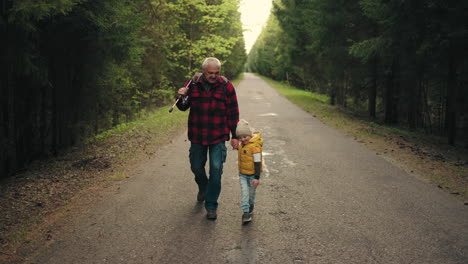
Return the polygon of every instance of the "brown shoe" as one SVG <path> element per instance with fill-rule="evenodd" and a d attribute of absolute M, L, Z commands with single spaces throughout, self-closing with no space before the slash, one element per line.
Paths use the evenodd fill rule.
<path fill-rule="evenodd" d="M 199 191 L 197 195 L 197 201 L 199 202 L 203 202 L 205 200 L 206 192 L 204 191 Z"/>
<path fill-rule="evenodd" d="M 217 216 L 216 210 L 213 210 L 207 209 L 207 216 L 206 214 L 207 219 L 212 220 L 216 220 Z"/>

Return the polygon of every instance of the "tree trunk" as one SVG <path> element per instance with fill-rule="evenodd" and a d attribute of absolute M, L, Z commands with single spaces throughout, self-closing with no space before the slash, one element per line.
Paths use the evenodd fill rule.
<path fill-rule="evenodd" d="M 0 81 L 0 101 L 1 105 L 0 112 L 0 145 L 2 146 L 0 149 L 0 178 L 8 175 L 10 171 L 10 166 L 9 162 L 11 153 L 10 149 L 11 147 L 11 139 L 10 137 L 11 133 L 10 112 L 10 102 L 12 99 L 10 96 L 9 77 L 9 73 L 2 64 L 1 70 L 2 68 L 1 75 L 2 77 Z"/>
<path fill-rule="evenodd" d="M 429 84 L 425 81 L 424 80 L 420 80 L 419 87 L 420 92 L 421 90 L 421 114 L 423 118 L 422 119 L 422 126 L 428 134 L 432 134 L 434 129 L 433 128 L 433 124 L 434 126 L 431 116 L 431 112 L 429 104 L 428 93 L 428 88 Z M 438 116 L 440 116 L 440 112 L 438 112 Z"/>
<path fill-rule="evenodd" d="M 368 87 L 368 108 L 369 116 L 374 119 L 376 118 L 376 108 L 377 88 L 377 58 L 375 55 L 370 64 L 369 63 L 371 75 L 371 82 L 369 86 Z"/>
<path fill-rule="evenodd" d="M 0 149 L 0 179 L 7 175 L 8 168 L 8 164 L 7 147 L 3 147 L 8 145 L 8 136 L 7 138 L 8 130 L 8 102 L 9 98 L 8 93 L 8 86 L 9 70 L 7 65 L 8 61 L 0 63 L 0 129 L 0 146 L 2 146 Z M 0 41 L 0 58 L 6 58 L 8 53 L 8 45 L 9 41 Z M 9 39 L 8 36 L 7 23 L 2 23 L 0 29 L 0 34 L 3 36 L 7 36 L 7 40 Z M 0 5 L 0 13 L 3 18 L 6 13 L 5 1 L 2 2 L 4 3 Z"/>
<path fill-rule="evenodd" d="M 330 103 L 331 105 L 335 105 L 336 103 L 336 89 L 335 85 L 332 84 L 330 88 Z"/>
<path fill-rule="evenodd" d="M 12 109 L 13 111 L 14 94 L 14 89 L 11 85 L 12 72 L 11 68 L 11 61 L 9 57 L 11 55 L 10 48 L 12 44 L 11 39 L 13 39 L 8 22 L 0 23 L 0 34 L 7 39 L 0 41 L 0 57 L 3 59 L 0 65 L 0 114 L 0 178 L 8 176 L 16 165 L 15 155 L 16 155 L 12 137 L 14 134 L 14 123 L 11 122 L 13 116 Z M 4 19 L 7 15 L 7 11 L 11 8 L 12 1 L 3 1 L 0 5 L 0 14 Z"/>
<path fill-rule="evenodd" d="M 398 72 L 399 63 L 397 59 L 394 57 L 390 71 L 387 77 L 386 91 L 385 96 L 385 124 L 396 124 L 398 121 L 398 102 L 399 84 L 396 77 Z"/>
<path fill-rule="evenodd" d="M 59 116 L 58 101 L 58 97 L 57 93 L 58 93 L 56 78 L 57 72 L 56 66 L 57 62 L 53 57 L 50 61 L 50 74 L 52 84 L 51 88 L 51 131 L 52 129 L 51 138 L 51 152 L 53 155 L 57 155 L 60 144 L 59 143 L 59 134 L 60 136 L 59 127 L 59 121 L 58 114 Z"/>
<path fill-rule="evenodd" d="M 7 121 L 8 113 L 8 93 L 7 95 L 8 72 L 4 69 L 3 65 L 1 68 L 0 89 L 0 146 L 2 146 L 0 149 L 0 178 L 4 177 L 7 173 L 8 162 L 7 161 L 7 150 L 4 146 L 8 146 L 8 139 L 7 135 L 8 131 L 8 125 Z"/>
<path fill-rule="evenodd" d="M 456 135 L 456 120 L 455 101 L 456 79 L 456 69 L 454 56 L 452 47 L 449 49 L 448 68 L 447 82 L 446 103 L 446 128 L 449 145 L 455 145 Z"/>
<path fill-rule="evenodd" d="M 420 97 L 421 95 L 419 91 L 419 85 L 417 85 L 415 81 L 414 82 L 410 76 L 410 79 L 405 82 L 406 87 L 407 85 L 408 95 L 408 106 L 407 121 L 410 128 L 414 130 L 418 127 L 418 120 L 421 118 L 418 113 L 419 113 L 419 103 L 421 99 Z"/>
<path fill-rule="evenodd" d="M 347 98 L 349 81 L 348 76 L 345 72 L 342 84 L 341 99 L 342 103 L 341 104 L 345 109 L 347 106 Z"/>
<path fill-rule="evenodd" d="M 16 145 L 16 140 L 17 140 L 16 136 L 15 109 L 15 100 L 14 85 L 10 82 L 8 82 L 6 87 L 7 91 L 7 112 L 6 117 L 7 130 L 6 137 L 8 141 L 7 144 L 7 173 L 10 173 L 14 171 L 18 168 L 17 156 Z"/>
<path fill-rule="evenodd" d="M 384 97 L 385 107 L 385 119 L 384 119 L 386 124 L 393 124 L 394 122 L 394 117 L 395 113 L 393 112 L 394 108 L 393 106 L 394 102 L 394 74 L 393 70 L 387 75 L 386 88 Z"/>

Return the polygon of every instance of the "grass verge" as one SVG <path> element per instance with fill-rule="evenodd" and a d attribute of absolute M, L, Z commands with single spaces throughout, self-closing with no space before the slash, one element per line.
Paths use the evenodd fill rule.
<path fill-rule="evenodd" d="M 329 97 L 294 88 L 284 83 L 278 82 L 263 76 L 259 76 L 286 98 L 328 125 L 332 126 L 345 133 L 352 136 L 358 141 L 396 165 L 402 168 L 408 172 L 441 188 L 452 194 L 467 204 L 468 196 L 468 153 L 466 149 L 450 146 L 444 143 L 442 139 L 394 127 L 382 125 L 377 123 L 361 119 L 344 109 L 329 104 Z"/>

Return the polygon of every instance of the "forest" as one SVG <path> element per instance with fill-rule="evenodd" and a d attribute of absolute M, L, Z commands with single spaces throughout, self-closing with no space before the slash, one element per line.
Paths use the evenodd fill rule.
<path fill-rule="evenodd" d="M 247 69 L 306 90 L 329 95 L 331 103 L 372 121 L 424 133 L 428 135 L 443 138 L 447 144 L 468 147 L 468 1 L 444 0 L 364 0 L 356 1 L 334 0 L 274 0 L 272 14 L 248 56 Z"/>
<path fill-rule="evenodd" d="M 176 89 L 198 69 L 205 56 L 217 56 L 223 63 L 222 74 L 231 79 L 244 71 L 255 72 L 305 90 L 328 95 L 332 104 L 375 122 L 407 129 L 446 139 L 447 144 L 468 147 L 468 1 L 443 0 L 364 0 L 356 1 L 334 0 L 273 0 L 273 8 L 267 24 L 247 56 L 245 50 L 238 0 L 24 0 L 18 1 L 4 0 L 0 6 L 1 47 L 0 110 L 0 179 L 27 167 L 32 160 L 57 155 L 116 125 L 130 121 L 155 108 L 172 103 Z"/>
<path fill-rule="evenodd" d="M 177 88 L 197 70 L 206 56 L 217 56 L 223 63 L 222 74 L 231 79 L 243 71 L 246 57 L 237 0 L 29 0 L 3 0 L 0 6 L 1 47 L 0 110 L 0 179 L 27 167 L 32 160 L 57 155 L 118 124 L 129 121 L 150 110 L 173 102 Z"/>

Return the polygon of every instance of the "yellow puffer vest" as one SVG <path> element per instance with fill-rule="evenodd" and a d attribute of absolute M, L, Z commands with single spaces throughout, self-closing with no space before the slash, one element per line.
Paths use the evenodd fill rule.
<path fill-rule="evenodd" d="M 262 153 L 262 149 L 263 143 L 262 136 L 261 132 L 257 131 L 258 132 L 253 132 L 253 135 L 249 142 L 245 145 L 241 144 L 238 149 L 238 159 L 239 173 L 247 175 L 251 175 L 255 174 L 255 171 L 253 155 L 255 153 Z"/>

